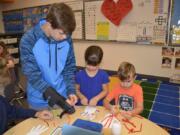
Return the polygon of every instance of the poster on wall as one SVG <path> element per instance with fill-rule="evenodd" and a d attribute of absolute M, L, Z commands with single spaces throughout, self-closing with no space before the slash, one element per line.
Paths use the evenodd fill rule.
<path fill-rule="evenodd" d="M 34 26 L 34 25 L 38 23 L 41 18 L 41 8 L 39 7 L 32 7 L 34 8 L 29 8 L 23 9 L 23 14 L 24 28 L 24 32 L 28 30 Z"/>
<path fill-rule="evenodd" d="M 50 5 L 44 5 L 46 6 L 41 6 L 41 18 L 46 18 L 46 16 L 48 12 Z"/>
<path fill-rule="evenodd" d="M 93 0 L 91 1 L 85 1 L 85 10 L 84 8 L 85 16 L 85 39 L 90 40 L 105 40 L 116 41 L 131 42 L 135 42 L 143 44 L 165 44 L 166 42 L 167 29 L 168 15 L 169 0 L 131 0 L 132 2 L 133 7 L 127 15 L 123 18 L 118 26 L 113 23 L 107 18 L 106 17 L 101 10 L 103 6 L 103 0 Z M 109 9 L 109 6 L 107 9 L 112 11 L 110 12 L 114 12 L 116 11 L 118 7 L 116 7 Z M 119 4 L 122 1 L 118 1 Z"/>
<path fill-rule="evenodd" d="M 179 9 L 180 5 L 180 0 L 172 0 L 172 10 L 171 21 L 171 25 L 170 40 L 172 45 L 179 45 L 180 47 L 180 7 Z"/>
<path fill-rule="evenodd" d="M 14 10 L 6 12 L 3 12 L 3 18 L 5 28 L 5 32 L 25 32 L 27 31 L 38 23 L 40 19 L 45 18 L 46 18 L 46 16 L 50 7 L 50 5 L 43 5 L 41 6 L 33 7 L 23 8 L 25 9 L 20 9 L 16 11 Z M 84 38 L 83 15 L 83 1 L 81 0 L 77 1 L 66 2 L 66 4 L 70 6 L 72 9 L 75 15 L 76 23 L 76 28 L 72 36 L 73 39 L 82 39 Z"/>
<path fill-rule="evenodd" d="M 180 57 L 180 48 L 176 47 L 175 50 L 175 55 L 176 57 Z"/>
<path fill-rule="evenodd" d="M 162 47 L 162 53 L 161 51 L 162 56 L 162 60 L 161 67 L 164 68 L 174 68 L 176 70 L 180 70 L 180 48 L 178 47 Z M 172 64 L 173 62 L 173 66 Z"/>
<path fill-rule="evenodd" d="M 163 57 L 162 60 L 162 68 L 171 68 L 172 62 L 172 58 L 170 57 Z"/>
<path fill-rule="evenodd" d="M 180 70 L 180 58 L 176 58 L 175 63 L 175 69 L 176 69 Z"/>
<path fill-rule="evenodd" d="M 17 32 L 23 32 L 24 27 L 23 22 L 23 11 L 21 10 L 15 10 L 11 11 L 6 11 L 2 12 L 4 25 L 5 31 L 6 33 Z"/>
<path fill-rule="evenodd" d="M 162 56 L 174 56 L 174 50 L 176 50 L 172 47 L 162 47 Z"/>

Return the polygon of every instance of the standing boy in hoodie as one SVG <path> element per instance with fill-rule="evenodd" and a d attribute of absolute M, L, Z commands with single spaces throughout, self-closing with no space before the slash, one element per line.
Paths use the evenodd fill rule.
<path fill-rule="evenodd" d="M 58 92 L 62 96 L 69 99 L 71 105 L 73 105 L 77 102 L 77 98 L 75 94 L 75 87 L 74 74 L 76 69 L 75 64 L 75 59 L 71 37 L 72 33 L 75 29 L 76 25 L 75 18 L 72 9 L 64 3 L 56 3 L 51 6 L 47 15 L 46 19 L 42 20 L 33 28 L 26 33 L 24 35 L 21 40 L 20 45 L 20 50 L 22 69 L 24 73 L 28 79 L 27 92 L 28 102 L 31 108 L 38 110 L 40 110 L 48 107 L 48 103 L 43 98 L 43 93 L 54 90 Z"/>

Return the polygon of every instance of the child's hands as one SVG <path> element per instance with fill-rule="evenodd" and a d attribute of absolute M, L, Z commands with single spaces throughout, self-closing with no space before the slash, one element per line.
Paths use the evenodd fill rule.
<path fill-rule="evenodd" d="M 95 97 L 93 98 L 89 101 L 89 105 L 92 106 L 96 106 L 98 101 L 99 100 Z"/>
<path fill-rule="evenodd" d="M 132 111 L 127 111 L 121 110 L 120 113 L 122 116 L 128 119 L 132 118 L 133 116 L 133 115 Z"/>
<path fill-rule="evenodd" d="M 35 117 L 46 120 L 53 119 L 53 115 L 50 111 L 46 110 L 42 110 L 44 111 L 40 111 L 36 112 Z"/>
<path fill-rule="evenodd" d="M 111 113 L 115 115 L 119 113 L 119 110 L 117 106 L 111 106 L 111 110 L 110 108 Z"/>
<path fill-rule="evenodd" d="M 5 65 L 9 68 L 13 68 L 14 66 L 14 62 L 12 60 L 8 60 L 8 63 Z"/>
<path fill-rule="evenodd" d="M 68 99 L 68 103 L 72 106 L 74 106 L 77 102 L 77 96 L 74 94 L 70 94 Z"/>
<path fill-rule="evenodd" d="M 88 105 L 88 99 L 85 97 L 84 96 L 81 100 L 81 104 L 84 105 Z"/>

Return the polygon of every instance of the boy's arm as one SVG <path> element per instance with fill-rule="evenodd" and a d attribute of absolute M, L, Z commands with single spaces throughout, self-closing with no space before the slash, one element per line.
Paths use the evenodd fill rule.
<path fill-rule="evenodd" d="M 143 104 L 143 92 L 142 87 L 139 87 L 138 91 L 136 93 L 136 102 L 134 110 L 132 110 L 132 116 L 138 115 L 139 114 L 143 111 L 144 107 Z"/>
<path fill-rule="evenodd" d="M 137 103 L 136 107 L 133 111 L 132 109 L 132 116 L 134 116 L 140 114 L 143 110 L 144 106 L 143 108 L 143 102 L 139 103 Z"/>
<path fill-rule="evenodd" d="M 103 100 L 103 105 L 106 109 L 111 110 L 112 107 L 109 100 L 106 98 Z"/>
<path fill-rule="evenodd" d="M 116 95 L 117 97 L 117 92 L 115 88 L 114 90 L 110 91 L 106 98 L 103 100 L 103 106 L 112 113 L 115 114 L 119 112 L 117 108 L 116 103 L 114 104 L 116 105 L 111 105 L 110 103 L 114 98 L 115 100 Z"/>
<path fill-rule="evenodd" d="M 68 56 L 65 67 L 62 73 L 63 75 L 64 80 L 66 85 L 67 92 L 67 96 L 71 95 L 75 95 L 76 94 L 75 91 L 76 93 L 75 86 L 75 80 L 76 64 L 75 59 L 73 45 L 72 46 L 72 41 L 73 40 L 69 39 L 68 38 L 70 46 L 68 54 Z"/>
<path fill-rule="evenodd" d="M 143 110 L 143 102 L 141 103 L 137 103 L 137 104 L 136 108 L 131 111 L 127 111 L 121 110 L 120 112 L 123 117 L 124 115 L 124 117 L 129 119 L 135 116 L 140 114 Z"/>
<path fill-rule="evenodd" d="M 103 99 L 103 104 L 106 109 L 111 110 L 112 110 L 112 105 L 109 103 L 114 99 L 115 95 L 114 97 L 114 91 L 112 89 L 111 93 L 110 91 L 104 100 Z"/>
<path fill-rule="evenodd" d="M 31 117 L 35 117 L 43 119 L 52 119 L 53 117 L 52 113 L 51 112 L 46 110 L 38 111 L 31 109 L 25 109 L 21 107 L 13 106 L 15 105 L 10 105 L 4 97 L 3 99 L 2 97 L 1 102 L 3 101 L 3 104 L 7 110 L 8 118 L 9 119 L 14 119 L 12 120 L 19 119 L 25 119 Z"/>
<path fill-rule="evenodd" d="M 36 111 L 31 109 L 22 109 L 24 108 L 14 106 L 9 103 L 6 98 L 5 98 L 1 96 L 0 97 L 0 102 L 2 106 L 1 106 L 3 111 L 7 113 L 8 119 L 9 120 L 18 119 L 22 119 L 32 117 L 34 117 L 36 113 Z"/>
<path fill-rule="evenodd" d="M 35 43 L 35 38 L 33 34 L 33 31 L 31 31 L 27 33 L 21 38 L 20 47 L 20 54 L 22 69 L 23 73 L 27 76 L 29 82 L 34 88 L 42 91 L 46 90 L 49 86 L 49 84 L 42 78 L 42 74 L 37 64 L 32 50 Z"/>

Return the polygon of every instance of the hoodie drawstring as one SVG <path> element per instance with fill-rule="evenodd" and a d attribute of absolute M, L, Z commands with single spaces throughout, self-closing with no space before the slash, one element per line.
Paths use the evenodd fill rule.
<path fill-rule="evenodd" d="M 49 67 L 51 67 L 51 49 L 49 44 Z"/>
<path fill-rule="evenodd" d="M 57 45 L 56 43 L 55 50 L 55 69 L 57 73 Z"/>
<path fill-rule="evenodd" d="M 58 51 L 57 47 L 58 47 L 56 43 L 55 47 L 55 51 L 54 49 L 55 53 L 55 69 L 57 73 L 57 51 Z M 49 45 L 49 67 L 51 67 L 51 47 L 50 46 L 52 45 Z"/>

